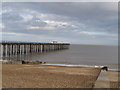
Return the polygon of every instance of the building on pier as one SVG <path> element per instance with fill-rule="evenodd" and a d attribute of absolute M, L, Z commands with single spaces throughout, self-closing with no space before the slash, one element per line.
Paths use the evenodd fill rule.
<path fill-rule="evenodd" d="M 57 41 L 53 41 L 50 43 L 57 43 Z"/>

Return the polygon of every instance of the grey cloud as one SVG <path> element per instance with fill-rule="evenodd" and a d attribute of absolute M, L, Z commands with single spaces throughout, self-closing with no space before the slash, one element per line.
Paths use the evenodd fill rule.
<path fill-rule="evenodd" d="M 71 42 L 75 43 L 74 41 L 78 42 L 82 42 L 80 40 L 83 39 L 82 41 L 84 40 L 84 44 L 89 37 L 89 43 L 93 41 L 97 43 L 98 43 L 97 40 L 102 40 L 99 42 L 108 43 L 117 42 L 114 40 L 110 38 L 114 38 L 115 40 L 117 33 L 117 18 L 118 20 L 117 13 L 117 3 L 92 3 L 88 3 L 82 2 L 78 3 L 41 3 L 43 2 L 37 3 L 33 2 L 31 3 L 3 3 L 3 11 L 6 11 L 2 14 L 3 24 L 5 25 L 5 29 L 4 27 L 3 32 L 9 32 L 29 34 L 40 35 L 47 35 L 48 39 L 50 37 L 56 37 L 54 38 L 60 37 L 65 39 L 66 38 Z M 102 34 L 104 35 L 92 35 L 85 33 L 83 34 L 79 32 L 84 32 L 82 31 L 88 32 L 105 33 L 109 34 L 108 35 Z M 27 30 L 28 25 L 29 26 L 37 27 L 41 30 Z M 33 17 L 27 18 L 30 20 L 26 21 L 24 20 L 24 16 L 27 17 L 25 16 L 29 15 Z M 55 21 L 55 24 L 47 23 L 44 20 Z M 56 29 L 52 31 L 43 30 L 46 29 L 48 27 L 52 29 L 52 28 Z M 59 22 L 66 22 L 70 24 L 59 24 L 61 23 L 57 24 Z M 101 39 L 104 38 L 105 40 Z M 109 42 L 107 41 L 108 39 L 109 41 Z M 104 41 L 106 40 L 107 42 Z"/>
<path fill-rule="evenodd" d="M 117 12 L 118 7 L 117 9 L 117 3 L 104 3 L 106 2 L 102 3 L 95 2 L 93 3 L 80 3 L 76 2 L 78 3 L 42 3 L 38 4 L 40 3 L 35 3 L 36 5 L 36 7 L 31 4 L 33 3 L 29 3 L 28 6 L 29 7 L 30 7 L 34 10 L 38 11 L 39 12 L 41 10 L 45 11 L 45 13 L 52 13 L 65 16 L 72 17 L 71 19 L 74 20 L 76 20 L 80 22 L 81 24 L 81 22 L 87 26 L 92 27 L 101 28 L 105 28 L 107 33 L 111 32 L 109 33 L 113 32 L 111 33 L 117 32 L 117 19 L 118 19 L 117 15 L 118 11 Z"/>

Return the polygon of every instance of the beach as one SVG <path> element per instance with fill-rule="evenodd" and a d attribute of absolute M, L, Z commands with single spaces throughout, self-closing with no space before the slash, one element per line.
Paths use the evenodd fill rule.
<path fill-rule="evenodd" d="M 100 68 L 86 67 L 71 67 L 61 66 L 43 65 L 39 65 L 17 64 L 3 64 L 2 67 L 2 87 L 5 88 L 93 88 L 96 80 L 97 80 L 98 77 L 101 70 Z"/>

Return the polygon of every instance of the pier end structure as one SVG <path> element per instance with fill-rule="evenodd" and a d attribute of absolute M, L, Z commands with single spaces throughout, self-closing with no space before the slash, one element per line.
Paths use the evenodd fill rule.
<path fill-rule="evenodd" d="M 60 50 L 69 49 L 69 45 L 71 44 L 67 43 L 45 43 L 31 42 L 0 42 L 1 54 L 2 57 L 5 57 L 13 55 L 17 55 L 31 53 L 36 53 L 40 52 L 43 53 L 41 52 L 53 51 Z"/>

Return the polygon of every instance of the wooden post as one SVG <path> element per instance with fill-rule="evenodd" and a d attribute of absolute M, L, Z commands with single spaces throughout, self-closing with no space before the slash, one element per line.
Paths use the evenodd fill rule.
<path fill-rule="evenodd" d="M 4 58 L 6 55 L 6 49 L 5 45 L 2 45 L 2 59 L 4 60 L 6 58 Z"/>

